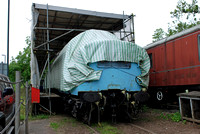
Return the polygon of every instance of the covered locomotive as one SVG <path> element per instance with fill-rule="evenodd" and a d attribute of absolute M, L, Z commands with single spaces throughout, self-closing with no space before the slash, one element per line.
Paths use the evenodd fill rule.
<path fill-rule="evenodd" d="M 109 32 L 100 30 L 88 30 L 81 33 L 72 39 L 63 49 L 53 63 L 49 75 L 45 78 L 51 78 L 49 84 L 47 79 L 46 80 L 44 87 L 54 89 L 59 92 L 60 95 L 64 97 L 66 104 L 66 109 L 70 110 L 74 117 L 83 119 L 83 121 L 89 124 L 91 119 L 97 117 L 99 122 L 101 116 L 106 112 L 111 115 L 113 121 L 115 121 L 117 115 L 122 113 L 127 115 L 131 120 L 138 111 L 138 107 L 140 103 L 146 101 L 149 97 L 145 90 L 148 86 L 149 79 L 148 75 L 150 66 L 150 62 L 149 57 L 145 49 L 142 48 L 133 43 L 119 40 L 117 37 Z M 96 116 L 92 115 L 96 114 Z"/>

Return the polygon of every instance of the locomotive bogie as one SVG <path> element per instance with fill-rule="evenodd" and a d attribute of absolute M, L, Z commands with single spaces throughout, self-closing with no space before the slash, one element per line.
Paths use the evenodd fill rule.
<path fill-rule="evenodd" d="M 99 92 L 81 92 L 76 96 L 72 95 L 67 97 L 65 101 L 69 108 L 68 111 L 71 112 L 72 116 L 79 119 L 88 124 L 90 124 L 92 117 L 94 120 L 96 116 L 99 124 L 101 120 L 104 116 L 108 116 L 106 114 L 110 115 L 111 118 L 113 122 L 116 122 L 117 118 L 126 117 L 130 119 L 128 120 L 132 120 L 136 118 L 140 110 L 142 101 L 140 100 L 148 99 L 149 95 L 144 91 L 134 92 L 129 92 L 125 90 L 113 89 L 111 90 L 106 90 Z"/>

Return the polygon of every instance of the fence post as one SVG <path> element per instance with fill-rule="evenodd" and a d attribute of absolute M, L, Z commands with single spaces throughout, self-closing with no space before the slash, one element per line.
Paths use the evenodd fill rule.
<path fill-rule="evenodd" d="M 16 71 L 16 82 L 17 82 L 19 83 L 16 83 L 15 99 L 15 116 L 16 114 L 15 121 L 15 134 L 18 134 L 20 125 L 20 109 L 18 108 L 20 105 L 20 85 L 19 80 L 20 82 L 21 77 L 21 73 L 18 71 Z"/>
<path fill-rule="evenodd" d="M 26 114 L 25 119 L 25 134 L 29 134 L 28 129 L 28 121 L 29 107 L 29 91 L 28 82 L 26 82 L 26 106 L 25 110 Z"/>

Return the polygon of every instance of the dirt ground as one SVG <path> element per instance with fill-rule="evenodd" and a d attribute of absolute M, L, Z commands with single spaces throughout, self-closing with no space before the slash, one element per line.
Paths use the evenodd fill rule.
<path fill-rule="evenodd" d="M 184 122 L 183 121 L 177 122 L 176 122 L 162 118 L 160 116 L 162 112 L 167 113 L 171 111 L 169 111 L 151 109 L 147 111 L 140 114 L 139 118 L 134 121 L 131 123 L 125 123 L 119 122 L 116 124 L 110 124 L 118 130 L 112 133 L 115 134 L 165 134 L 200 134 L 200 124 L 193 123 L 188 121 Z M 29 133 L 32 134 L 90 134 L 95 133 L 95 132 L 91 130 L 88 126 L 82 123 L 67 115 L 57 115 L 51 117 L 47 119 L 43 119 L 39 120 L 29 121 Z M 111 132 L 100 132 L 98 129 L 98 125 L 92 125 L 91 127 L 99 133 L 105 133 L 103 134 L 110 133 Z M 24 127 L 22 127 L 20 133 L 24 134 Z M 145 129 L 141 129 L 136 126 L 138 126 Z M 149 132 L 145 131 L 146 130 L 150 131 Z"/>

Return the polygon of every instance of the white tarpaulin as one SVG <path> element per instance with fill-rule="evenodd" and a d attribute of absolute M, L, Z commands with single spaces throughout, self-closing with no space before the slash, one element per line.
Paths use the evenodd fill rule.
<path fill-rule="evenodd" d="M 86 81 L 99 80 L 102 70 L 94 71 L 90 66 L 89 68 L 88 63 L 92 63 L 100 61 L 119 61 L 134 62 L 139 64 L 141 71 L 141 75 L 137 77 L 141 80 L 141 85 L 147 87 L 149 82 L 148 74 L 150 66 L 150 63 L 148 55 L 145 49 L 142 48 L 133 43 L 119 40 L 116 36 L 106 31 L 98 30 L 89 30 L 84 32 L 83 32 L 72 39 L 63 49 L 53 63 L 51 67 L 51 74 L 50 79 L 51 88 L 55 88 L 59 89 L 63 91 L 68 91 Z"/>

